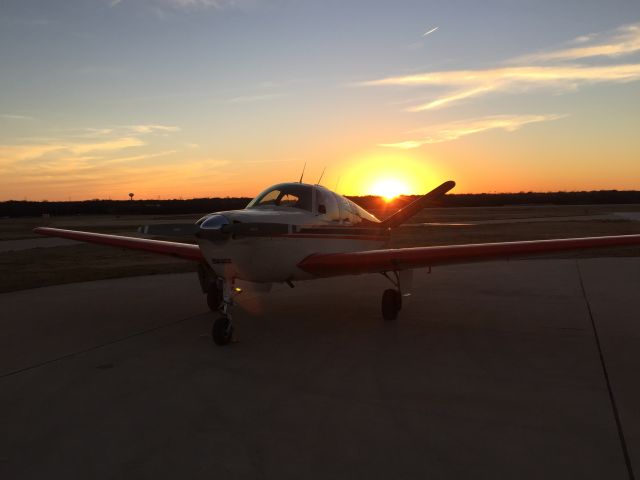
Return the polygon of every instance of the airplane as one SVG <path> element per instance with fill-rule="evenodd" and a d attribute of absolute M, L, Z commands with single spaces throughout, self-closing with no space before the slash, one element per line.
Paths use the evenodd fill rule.
<path fill-rule="evenodd" d="M 352 201 L 318 184 L 301 183 L 297 182 L 275 184 L 258 194 L 244 209 L 211 213 L 190 224 L 167 224 L 140 227 L 139 232 L 148 235 L 177 236 L 194 236 L 196 244 L 41 227 L 35 228 L 34 233 L 178 257 L 198 263 L 198 278 L 210 309 L 221 314 L 213 321 L 211 335 L 215 344 L 222 346 L 230 343 L 233 336 L 232 308 L 235 296 L 242 291 L 236 285 L 236 279 L 264 286 L 266 292 L 273 283 L 285 283 L 292 287 L 294 282 L 335 276 L 377 273 L 384 275 L 394 287 L 383 291 L 381 302 L 382 317 L 387 321 L 395 320 L 402 307 L 402 299 L 411 291 L 412 271 L 416 268 L 589 248 L 640 245 L 640 235 L 625 235 L 458 245 L 386 248 L 394 230 L 429 204 L 441 198 L 456 185 L 449 180 L 381 221 Z"/>

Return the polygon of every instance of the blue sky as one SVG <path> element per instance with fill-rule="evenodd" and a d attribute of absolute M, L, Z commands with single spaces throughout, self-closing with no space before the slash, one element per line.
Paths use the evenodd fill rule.
<path fill-rule="evenodd" d="M 640 1 L 453 1 L 143 0 L 23 1 L 3 0 L 0 9 L 0 171 L 0 199 L 16 198 L 49 199 L 109 197 L 118 198 L 132 190 L 149 197 L 252 195 L 268 184 L 294 177 L 306 160 L 315 176 L 327 165 L 328 187 L 339 182 L 344 193 L 364 193 L 377 176 L 397 177 L 412 194 L 453 176 L 462 191 L 568 190 L 602 188 L 640 188 L 639 93 Z"/>

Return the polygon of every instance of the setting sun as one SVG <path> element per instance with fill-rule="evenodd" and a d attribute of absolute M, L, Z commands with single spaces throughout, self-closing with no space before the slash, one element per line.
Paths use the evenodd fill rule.
<path fill-rule="evenodd" d="M 370 192 L 374 195 L 382 196 L 386 201 L 389 201 L 403 193 L 407 193 L 408 189 L 407 185 L 397 180 L 393 179 L 387 179 L 376 182 L 372 187 Z"/>

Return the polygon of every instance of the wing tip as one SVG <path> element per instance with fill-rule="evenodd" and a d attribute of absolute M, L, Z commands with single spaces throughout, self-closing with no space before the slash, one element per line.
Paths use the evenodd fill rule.
<path fill-rule="evenodd" d="M 456 182 L 452 180 L 447 180 L 449 181 L 444 182 L 441 187 L 444 189 L 446 189 L 447 192 L 454 188 L 456 186 Z"/>

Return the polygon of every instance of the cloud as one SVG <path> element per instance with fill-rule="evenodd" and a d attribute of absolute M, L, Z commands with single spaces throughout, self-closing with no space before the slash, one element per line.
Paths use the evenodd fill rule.
<path fill-rule="evenodd" d="M 86 128 L 78 132 L 67 133 L 61 137 L 50 139 L 35 139 L 30 142 L 18 144 L 0 144 L 0 164 L 4 165 L 22 162 L 43 160 L 50 161 L 57 158 L 70 162 L 88 154 L 95 155 L 91 158 L 104 159 L 130 149 L 149 145 L 148 139 L 143 141 L 144 136 L 159 133 L 170 133 L 180 131 L 180 127 L 155 124 L 138 124 L 105 128 Z"/>
<path fill-rule="evenodd" d="M 170 133 L 182 131 L 180 127 L 176 126 L 153 124 L 136 124 L 134 125 L 124 125 L 99 128 L 85 128 L 84 131 L 83 137 L 98 137 L 118 135 L 123 136 L 129 136 L 144 135 L 158 133 Z"/>
<path fill-rule="evenodd" d="M 268 100 L 278 98 L 285 96 L 284 94 L 274 93 L 273 94 L 251 95 L 243 96 L 239 96 L 227 99 L 227 103 L 250 103 Z"/>
<path fill-rule="evenodd" d="M 171 148 L 173 141 L 165 139 L 165 134 L 179 131 L 180 127 L 156 124 L 136 124 L 101 128 L 89 128 L 67 131 L 58 131 L 57 138 L 36 138 L 16 144 L 0 144 L 0 174 L 8 186 L 0 193 L 5 198 L 22 198 L 26 195 L 32 196 L 46 190 L 48 197 L 66 198 L 70 195 L 92 198 L 99 196 L 117 195 L 122 189 L 125 194 L 137 185 L 146 185 L 163 181 L 169 189 L 175 180 L 186 184 L 193 179 L 196 184 L 205 180 L 211 184 L 211 176 L 220 172 L 216 169 L 222 161 L 199 158 L 193 158 L 193 154 L 178 156 L 179 150 Z"/>
<path fill-rule="evenodd" d="M 30 116 L 11 114 L 0 114 L 0 118 L 6 119 L 9 120 L 35 120 L 35 118 Z"/>
<path fill-rule="evenodd" d="M 106 153 L 145 145 L 145 142 L 137 138 L 131 137 L 122 137 L 100 142 L 89 142 L 55 141 L 47 143 L 33 144 L 24 144 L 12 145 L 10 144 L 0 145 L 0 163 L 12 163 L 38 159 L 45 156 L 54 154 L 69 157 L 91 153 Z"/>
<path fill-rule="evenodd" d="M 104 165 L 108 164 L 111 165 L 119 163 L 138 162 L 144 160 L 170 155 L 177 153 L 177 150 L 166 150 L 168 151 L 163 151 L 143 154 L 131 156 L 121 157 L 117 156 L 109 159 L 105 159 L 102 163 Z"/>
<path fill-rule="evenodd" d="M 467 70 L 445 71 L 387 78 L 366 82 L 362 85 L 375 86 L 454 86 L 460 88 L 429 102 L 410 107 L 408 111 L 422 111 L 444 106 L 460 100 L 478 96 L 495 91 L 526 91 L 536 88 L 576 89 L 580 84 L 610 82 L 628 82 L 640 79 L 640 63 L 608 66 L 522 66 L 506 67 L 482 70 Z"/>
<path fill-rule="evenodd" d="M 511 60 L 508 65 L 485 69 L 439 71 L 388 77 L 359 83 L 360 86 L 444 87 L 453 87 L 449 91 L 428 102 L 412 106 L 407 110 L 416 112 L 448 106 L 459 101 L 488 94 L 492 92 L 526 92 L 534 89 L 549 88 L 559 91 L 578 88 L 582 85 L 600 83 L 619 83 L 640 80 L 640 63 L 601 65 L 577 64 L 576 61 L 590 57 L 605 56 L 614 58 L 640 51 L 640 23 L 617 28 L 613 33 L 580 37 L 574 40 L 575 47 L 521 57 Z"/>
<path fill-rule="evenodd" d="M 211 9 L 223 11 L 224 10 L 252 10 L 270 4 L 276 3 L 277 0 L 151 0 L 151 2 L 166 7 L 182 10 L 196 10 Z"/>
<path fill-rule="evenodd" d="M 612 32 L 609 32 L 579 36 L 570 43 L 579 45 L 579 46 L 547 52 L 536 53 L 516 58 L 512 61 L 525 63 L 572 60 L 575 60 L 594 57 L 611 57 L 613 58 L 640 52 L 640 23 L 621 26 Z"/>
<path fill-rule="evenodd" d="M 180 127 L 174 126 L 157 125 L 143 124 L 138 125 L 131 125 L 124 127 L 135 133 L 144 134 L 156 133 L 163 132 L 176 132 L 181 130 Z"/>
<path fill-rule="evenodd" d="M 566 115 L 549 114 L 545 115 L 497 115 L 453 122 L 437 125 L 414 131 L 413 133 L 420 134 L 421 138 L 413 140 L 406 140 L 402 142 L 379 144 L 379 146 L 391 148 L 404 149 L 411 149 L 418 148 L 424 145 L 452 141 L 465 136 L 490 130 L 502 130 L 510 132 L 517 130 L 526 124 L 557 120 L 566 117 Z"/>

